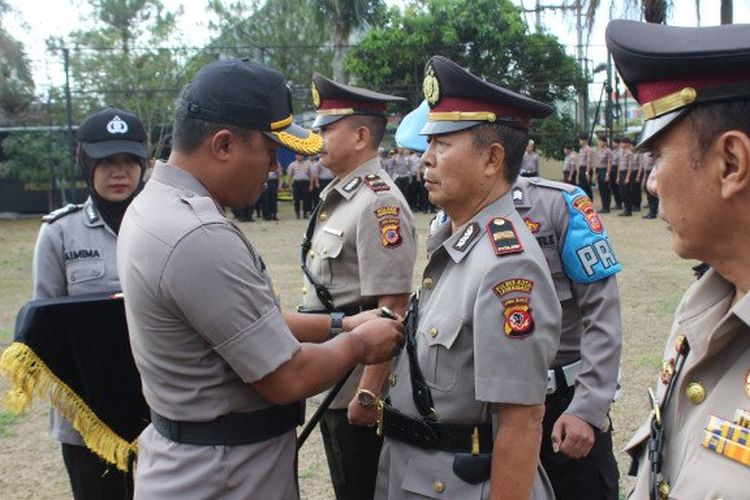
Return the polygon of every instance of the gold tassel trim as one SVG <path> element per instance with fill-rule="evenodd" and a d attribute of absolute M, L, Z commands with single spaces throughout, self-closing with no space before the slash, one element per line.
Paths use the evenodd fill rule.
<path fill-rule="evenodd" d="M 307 138 L 301 138 L 287 132 L 282 131 L 280 132 L 270 132 L 273 134 L 286 146 L 294 151 L 307 156 L 318 154 L 321 150 L 324 144 L 323 138 L 318 134 L 311 132 Z"/>
<path fill-rule="evenodd" d="M 137 455 L 137 439 L 132 442 L 128 442 L 113 431 L 109 426 L 102 422 L 80 397 L 54 374 L 40 358 L 26 344 L 14 342 L 5 350 L 0 358 L 0 373 L 11 379 L 12 387 L 5 396 L 4 403 L 7 409 L 16 414 L 22 413 L 31 403 L 34 397 L 49 399 L 53 407 L 65 417 L 82 436 L 86 446 L 102 458 L 124 472 L 128 471 L 131 456 Z"/>

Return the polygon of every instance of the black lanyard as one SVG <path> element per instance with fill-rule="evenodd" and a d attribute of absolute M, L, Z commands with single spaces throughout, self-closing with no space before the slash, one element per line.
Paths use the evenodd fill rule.
<path fill-rule="evenodd" d="M 323 199 L 316 206 L 311 215 L 306 232 L 301 245 L 301 269 L 313 287 L 318 298 L 325 308 L 329 311 L 333 311 L 335 308 L 333 302 L 333 298 L 329 290 L 314 279 L 306 264 L 306 259 L 311 247 L 312 240 L 319 212 L 323 204 Z"/>

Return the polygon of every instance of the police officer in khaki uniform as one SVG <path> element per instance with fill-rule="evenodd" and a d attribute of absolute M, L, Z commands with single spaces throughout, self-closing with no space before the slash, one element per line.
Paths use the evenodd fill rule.
<path fill-rule="evenodd" d="M 407 322 L 407 346 L 391 377 L 390 401 L 384 402 L 381 426 L 386 437 L 380 462 L 376 498 L 506 498 L 554 498 L 539 459 L 548 369 L 559 344 L 560 308 L 543 253 L 513 205 L 511 187 L 518 175 L 528 136 L 529 119 L 547 116 L 553 108 L 479 79 L 444 57 L 435 56 L 426 64 L 424 92 L 430 107 L 429 121 L 422 131 L 431 143 L 422 158 L 426 165 L 425 180 L 430 199 L 447 213 L 452 223 L 443 225 L 427 240 L 428 263 L 423 273 L 419 297 L 412 302 Z"/>
<path fill-rule="evenodd" d="M 303 398 L 333 383 L 358 363 L 380 363 L 392 357 L 402 342 L 398 322 L 376 318 L 326 342 L 332 334 L 375 316 L 367 311 L 340 324 L 325 316 L 282 314 L 263 260 L 239 229 L 223 216 L 223 208 L 250 205 L 260 196 L 268 172 L 276 167 L 275 154 L 278 143 L 301 154 L 315 154 L 322 145 L 322 138 L 292 123 L 290 92 L 281 73 L 245 60 L 225 60 L 204 65 L 184 91 L 178 103 L 173 130 L 173 149 L 167 162 L 158 162 L 149 183 L 124 216 L 118 248 L 118 267 L 122 282 L 132 350 L 153 420 L 140 436 L 135 498 L 297 499 L 298 494 L 294 471 L 296 452 L 295 428 L 303 418 Z"/>
<path fill-rule="evenodd" d="M 750 74 L 745 70 L 750 62 L 750 24 L 700 28 L 681 28 L 625 21 L 612 21 L 607 28 L 607 44 L 623 80 L 641 105 L 645 121 L 638 146 L 651 152 L 656 162 L 649 184 L 660 198 L 659 217 L 668 224 L 674 250 L 680 257 L 702 261 L 712 266 L 686 293 L 676 311 L 672 331 L 666 345 L 650 416 L 627 445 L 638 475 L 631 499 L 747 498 L 750 481 L 748 438 L 750 431 L 750 303 L 750 269 L 748 262 L 750 211 Z"/>
<path fill-rule="evenodd" d="M 303 254 L 305 281 L 302 310 L 314 313 L 336 311 L 342 315 L 355 313 L 364 308 L 386 306 L 403 315 L 412 289 L 413 271 L 416 254 L 416 235 L 412 213 L 402 193 L 381 167 L 377 152 L 385 127 L 386 105 L 402 98 L 339 84 L 316 73 L 313 77 L 313 102 L 318 112 L 313 126 L 319 128 L 325 142 L 319 161 L 337 176 L 321 193 L 320 201 L 308 228 Z M 382 439 L 368 426 L 374 424 L 376 415 L 372 402 L 381 395 L 389 366 L 355 370 L 322 418 L 321 428 L 333 484 L 337 499 L 365 500 L 372 497 Z"/>
<path fill-rule="evenodd" d="M 634 161 L 632 147 L 632 140 L 628 137 L 622 137 L 620 143 L 620 153 L 619 157 L 620 161 L 617 179 L 624 211 L 617 215 L 627 217 L 632 216 L 633 206 L 632 185 Z"/>
<path fill-rule="evenodd" d="M 618 183 L 619 168 L 621 155 L 620 142 L 620 136 L 611 136 L 611 142 L 612 146 L 611 150 L 612 154 L 611 161 L 611 166 L 609 179 L 610 179 L 609 183 L 610 191 L 615 202 L 615 209 L 622 210 L 622 200 Z"/>
<path fill-rule="evenodd" d="M 617 499 L 619 474 L 613 452 L 610 422 L 607 413 L 616 389 L 622 340 L 619 295 L 614 275 L 621 269 L 602 224 L 586 195 L 577 187 L 536 177 L 524 178 L 519 176 L 512 189 L 513 202 L 542 249 L 550 269 L 563 313 L 561 343 L 549 373 L 541 457 L 558 499 Z M 397 143 L 421 152 L 427 149 L 426 139 L 418 134 L 427 121 L 427 109 L 420 106 L 404 118 L 396 133 Z M 435 232 L 450 220 L 441 212 L 431 224 L 431 232 Z"/>
<path fill-rule="evenodd" d="M 610 177 L 612 169 L 612 153 L 607 144 L 607 138 L 605 134 L 597 136 L 597 147 L 596 151 L 597 161 L 596 173 L 598 186 L 601 199 L 601 213 L 610 213 L 611 198 L 610 183 Z"/>
<path fill-rule="evenodd" d="M 578 136 L 580 148 L 577 157 L 576 164 L 577 180 L 577 184 L 593 201 L 593 192 L 591 184 L 593 179 L 595 158 L 594 149 L 589 146 L 589 137 L 587 133 L 583 132 Z"/>

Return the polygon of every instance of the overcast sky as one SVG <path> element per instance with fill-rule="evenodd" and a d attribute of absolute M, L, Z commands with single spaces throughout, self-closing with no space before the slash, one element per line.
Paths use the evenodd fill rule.
<path fill-rule="evenodd" d="M 31 61 L 38 93 L 45 94 L 49 84 L 61 85 L 65 80 L 60 55 L 47 54 L 44 41 L 47 37 L 64 35 L 80 27 L 80 19 L 85 18 L 86 2 L 79 0 L 8 0 L 9 4 L 17 9 L 18 14 L 7 18 L 4 23 L 6 29 L 17 39 L 24 43 L 28 56 Z M 165 7 L 172 11 L 181 6 L 185 11 L 180 21 L 181 34 L 179 39 L 173 41 L 172 46 L 201 46 L 209 36 L 208 30 L 207 1 L 197 0 L 162 0 Z M 629 18 L 637 18 L 638 12 L 624 12 L 624 6 L 634 0 L 612 0 L 616 8 L 610 9 L 610 0 L 603 0 L 591 37 L 588 56 L 591 61 L 591 68 L 606 60 L 606 50 L 604 44 L 604 30 L 611 11 L 613 17 L 617 18 L 627 14 Z M 559 13 L 547 12 L 543 16 L 543 24 L 565 44 L 570 55 L 575 53 L 576 40 L 574 15 L 563 16 Z M 668 24 L 682 26 L 697 26 L 695 0 L 673 0 L 674 7 Z M 701 26 L 719 25 L 719 0 L 701 0 Z M 734 0 L 734 23 L 750 23 L 750 0 Z M 517 4 L 530 9 L 536 4 L 536 0 L 512 0 Z M 533 27 L 535 22 L 534 13 L 528 13 L 527 23 Z M 560 4 L 561 0 L 543 0 L 542 4 Z M 404 3 L 398 0 L 386 0 L 388 4 L 397 5 Z M 598 80 L 604 75 L 597 75 Z"/>

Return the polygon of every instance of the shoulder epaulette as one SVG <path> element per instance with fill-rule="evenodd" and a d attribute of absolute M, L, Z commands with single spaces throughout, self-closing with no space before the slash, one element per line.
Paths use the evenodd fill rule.
<path fill-rule="evenodd" d="M 377 192 L 386 191 L 390 190 L 390 186 L 377 174 L 369 174 L 364 177 L 364 180 L 367 185 L 372 191 Z"/>
<path fill-rule="evenodd" d="M 65 216 L 76 212 L 82 209 L 84 205 L 82 204 L 68 204 L 68 205 L 53 211 L 46 215 L 42 217 L 42 221 L 46 223 L 51 223 Z"/>
<path fill-rule="evenodd" d="M 575 191 L 577 187 L 573 185 L 561 182 L 555 181 L 550 180 L 538 177 L 528 178 L 528 183 L 536 186 L 548 188 L 566 192 L 571 193 Z"/>
<path fill-rule="evenodd" d="M 513 224 L 510 220 L 503 217 L 494 217 L 487 223 L 487 232 L 491 242 L 494 251 L 497 256 L 509 254 L 520 253 L 524 251 L 523 245 L 518 237 Z"/>

